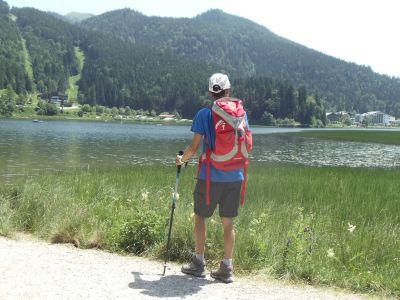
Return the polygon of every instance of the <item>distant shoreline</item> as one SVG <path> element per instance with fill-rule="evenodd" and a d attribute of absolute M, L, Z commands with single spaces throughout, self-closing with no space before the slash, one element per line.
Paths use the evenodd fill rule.
<path fill-rule="evenodd" d="M 81 117 L 68 115 L 46 116 L 40 116 L 36 115 L 34 116 L 31 115 L 27 116 L 0 116 L 0 120 L 7 120 L 5 119 L 14 120 L 27 120 L 54 121 L 80 121 L 97 122 L 128 123 L 144 123 L 155 124 L 159 123 L 163 124 L 180 125 L 180 124 L 184 125 L 191 124 L 193 120 L 187 119 L 169 119 L 167 120 L 156 118 L 141 116 L 141 118 L 123 118 L 101 117 L 98 118 L 94 117 L 86 117 L 88 116 Z"/>

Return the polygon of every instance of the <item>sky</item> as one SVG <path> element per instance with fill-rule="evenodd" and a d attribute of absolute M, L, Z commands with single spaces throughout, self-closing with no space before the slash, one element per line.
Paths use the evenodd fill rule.
<path fill-rule="evenodd" d="M 85 13 L 92 13 L 97 15 L 109 11 L 124 8 L 130 8 L 149 16 L 176 17 L 193 17 L 210 9 L 218 8 L 227 13 L 247 18 L 267 28 L 278 35 L 308 47 L 343 60 L 371 67 L 377 73 L 400 77 L 400 1 L 396 0 L 185 0 L 86 0 L 5 0 L 10 6 L 21 7 L 34 7 L 43 11 L 51 11 L 64 14 L 74 11 Z"/>

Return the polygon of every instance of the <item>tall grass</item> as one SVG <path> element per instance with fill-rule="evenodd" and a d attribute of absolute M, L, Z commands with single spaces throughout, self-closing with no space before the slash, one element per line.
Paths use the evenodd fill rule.
<path fill-rule="evenodd" d="M 235 253 L 235 266 L 237 273 L 261 272 L 278 277 L 284 277 L 319 284 L 340 286 L 366 292 L 373 291 L 389 295 L 400 296 L 400 188 L 398 184 L 400 169 L 318 168 L 268 163 L 250 165 L 246 202 L 235 222 L 237 237 Z M 69 242 L 81 247 L 95 247 L 162 258 L 164 254 L 171 200 L 175 179 L 175 168 L 163 166 L 136 167 L 114 170 L 93 170 L 82 172 L 42 176 L 28 179 L 24 184 L 0 190 L 0 234 L 6 235 L 22 230 L 56 242 Z M 172 234 L 171 259 L 181 261 L 187 260 L 194 246 L 193 235 L 193 213 L 192 194 L 195 183 L 195 166 L 190 166 L 182 171 L 179 193 Z M 210 265 L 216 265 L 223 253 L 222 229 L 216 213 L 207 223 L 207 259 Z"/>
<path fill-rule="evenodd" d="M 400 226 L 400 207 L 398 179 L 400 174 L 399 170 L 338 168 L 312 168 L 277 165 L 265 165 L 265 170 L 260 165 L 253 169 L 253 174 L 249 182 L 248 202 L 242 217 L 247 219 L 246 225 L 241 228 L 238 240 L 237 254 L 244 253 L 242 266 L 249 265 L 250 269 L 262 267 L 272 268 L 272 273 L 288 276 L 322 284 L 333 282 L 338 285 L 366 290 L 377 290 L 386 289 L 399 291 L 400 283 Z M 252 256 L 264 259 L 260 264 L 253 265 Z"/>

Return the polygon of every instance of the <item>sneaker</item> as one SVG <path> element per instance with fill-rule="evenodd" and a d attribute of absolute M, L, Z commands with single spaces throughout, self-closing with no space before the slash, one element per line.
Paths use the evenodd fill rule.
<path fill-rule="evenodd" d="M 195 276 L 196 277 L 206 278 L 205 268 L 205 264 L 201 261 L 196 258 L 196 256 L 193 256 L 190 264 L 182 267 L 181 270 L 182 273 Z"/>
<path fill-rule="evenodd" d="M 219 280 L 225 283 L 229 283 L 233 282 L 233 270 L 232 266 L 227 266 L 221 261 L 219 269 L 211 272 L 211 274 L 210 274 L 212 278 Z"/>

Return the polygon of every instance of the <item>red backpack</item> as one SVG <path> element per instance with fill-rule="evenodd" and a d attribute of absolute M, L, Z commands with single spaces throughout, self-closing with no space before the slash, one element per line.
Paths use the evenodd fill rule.
<path fill-rule="evenodd" d="M 243 205 L 245 196 L 247 170 L 249 158 L 249 153 L 252 149 L 252 136 L 245 119 L 245 112 L 241 100 L 227 97 L 216 100 L 211 108 L 214 126 L 216 135 L 214 149 L 209 148 L 199 158 L 199 172 L 201 167 L 202 162 L 206 161 L 206 204 L 210 205 L 210 163 L 216 168 L 227 171 L 236 169 L 243 168 L 244 172 L 244 179 L 242 184 L 241 199 L 240 203 Z"/>

